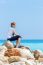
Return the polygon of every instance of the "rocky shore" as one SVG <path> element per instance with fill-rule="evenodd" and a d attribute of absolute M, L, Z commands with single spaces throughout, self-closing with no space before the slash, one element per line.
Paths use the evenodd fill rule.
<path fill-rule="evenodd" d="M 19 46 L 17 49 L 15 45 L 14 45 L 9 41 L 8 41 L 6 42 L 1 46 L 0 47 L 0 65 L 43 65 L 43 52 L 39 50 L 33 50 L 35 51 L 30 50 L 30 48 L 22 46 Z"/>

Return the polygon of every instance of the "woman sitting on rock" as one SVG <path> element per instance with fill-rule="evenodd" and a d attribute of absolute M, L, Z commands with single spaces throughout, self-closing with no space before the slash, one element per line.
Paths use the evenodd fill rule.
<path fill-rule="evenodd" d="M 18 47 L 18 44 L 19 46 L 21 36 L 17 34 L 16 30 L 15 32 L 16 23 L 14 22 L 12 22 L 11 25 L 11 29 L 8 35 L 8 39 L 7 40 L 11 41 L 15 41 L 16 39 L 16 47 Z"/>

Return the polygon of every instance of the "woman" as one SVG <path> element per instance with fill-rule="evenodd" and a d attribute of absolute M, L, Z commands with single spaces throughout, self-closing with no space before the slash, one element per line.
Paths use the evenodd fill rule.
<path fill-rule="evenodd" d="M 9 33 L 9 36 L 7 40 L 14 41 L 16 40 L 16 47 L 18 47 L 18 44 L 19 46 L 21 36 L 17 34 L 16 30 L 15 32 L 16 23 L 14 22 L 12 22 L 11 25 L 11 29 Z"/>

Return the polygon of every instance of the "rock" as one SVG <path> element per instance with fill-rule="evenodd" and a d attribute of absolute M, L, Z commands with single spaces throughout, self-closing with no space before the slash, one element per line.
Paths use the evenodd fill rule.
<path fill-rule="evenodd" d="M 6 65 L 12 65 L 10 64 L 3 64 Z"/>
<path fill-rule="evenodd" d="M 3 45 L 4 45 L 9 49 L 10 48 L 14 48 L 13 42 L 12 44 L 10 41 L 6 41 Z"/>
<path fill-rule="evenodd" d="M 43 57 L 43 52 L 40 50 L 36 50 L 32 53 L 34 53 L 34 56 L 37 61 L 39 58 L 39 57 Z"/>
<path fill-rule="evenodd" d="M 31 53 L 32 51 L 30 49 L 30 47 L 20 46 L 19 47 L 19 48 L 24 49 L 26 49 L 30 51 Z"/>
<path fill-rule="evenodd" d="M 43 62 L 43 58 L 40 58 L 39 56 L 38 60 L 39 62 Z"/>
<path fill-rule="evenodd" d="M 25 62 L 13 62 L 15 63 L 11 63 L 11 65 L 26 65 Z"/>
<path fill-rule="evenodd" d="M 4 63 L 8 63 L 8 58 L 2 55 L 0 55 L 0 61 L 2 61 Z"/>
<path fill-rule="evenodd" d="M 13 49 L 9 49 L 5 52 L 5 56 L 9 56 L 7 57 L 14 56 L 19 56 L 29 59 L 30 58 L 34 58 L 33 54 L 27 49 L 15 48 L 11 48 Z"/>
<path fill-rule="evenodd" d="M 11 48 L 13 49 L 9 49 L 5 52 L 5 56 L 9 56 L 7 57 L 14 56 L 21 56 L 19 50 L 15 48 Z"/>
<path fill-rule="evenodd" d="M 2 61 L 0 61 L 0 65 L 4 65 Z"/>
<path fill-rule="evenodd" d="M 9 56 L 7 57 L 14 56 L 19 56 L 29 59 L 30 58 L 34 58 L 33 54 L 28 50 L 27 49 L 15 48 L 11 48 L 13 49 L 9 49 L 5 52 L 5 56 Z"/>
<path fill-rule="evenodd" d="M 27 60 L 26 58 L 20 58 L 21 63 L 22 62 L 25 62 L 26 65 L 36 65 L 35 61 L 32 59 Z"/>
<path fill-rule="evenodd" d="M 5 46 L 0 46 L 0 65 L 43 65 L 43 52 L 39 50 L 36 50 L 32 53 L 29 48 L 26 47 L 21 47 L 21 48 L 14 48 L 11 42 L 11 45 L 8 43 L 5 44 Z M 35 59 L 34 58 L 35 57 Z M 7 47 L 7 48 L 6 48 Z M 33 54 L 34 54 L 34 55 Z M 36 60 L 35 59 L 36 59 Z M 40 62 L 40 63 L 39 63 Z"/>
<path fill-rule="evenodd" d="M 40 53 L 38 54 L 43 57 L 43 52 L 40 50 L 36 50 Z"/>
<path fill-rule="evenodd" d="M 11 56 L 11 58 L 10 56 L 8 60 L 9 62 L 10 63 L 16 62 L 20 61 L 20 57 L 18 56 Z"/>
<path fill-rule="evenodd" d="M 25 49 L 21 49 L 17 48 L 19 51 L 21 55 L 21 57 L 28 58 L 26 59 L 33 58 L 34 58 L 33 54 L 29 51 L 31 50 Z"/>
<path fill-rule="evenodd" d="M 0 46 L 0 55 L 4 55 L 4 54 L 7 49 L 5 46 Z"/>
<path fill-rule="evenodd" d="M 34 52 L 34 56 L 37 61 L 39 57 L 39 53 L 36 49 Z"/>

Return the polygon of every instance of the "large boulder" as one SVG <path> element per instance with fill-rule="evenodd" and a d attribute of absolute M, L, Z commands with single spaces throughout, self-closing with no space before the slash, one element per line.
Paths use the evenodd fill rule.
<path fill-rule="evenodd" d="M 40 50 L 37 50 L 33 51 L 35 59 L 38 60 L 40 58 L 38 57 L 43 58 L 43 52 Z"/>
<path fill-rule="evenodd" d="M 7 41 L 2 45 L 4 45 L 8 48 L 14 48 L 14 46 L 12 42 L 8 41 Z"/>
<path fill-rule="evenodd" d="M 21 61 L 23 62 L 16 62 L 9 64 L 12 65 L 26 65 L 25 62 Z"/>
<path fill-rule="evenodd" d="M 18 56 L 11 56 L 12 57 L 9 57 L 8 61 L 10 62 L 8 63 L 19 62 L 20 61 L 20 57 Z"/>
<path fill-rule="evenodd" d="M 21 57 L 29 59 L 30 58 L 34 58 L 33 54 L 30 52 L 30 50 L 18 48 L 11 48 L 13 49 L 9 49 L 5 52 L 5 56 L 10 56 L 8 57 L 13 56 L 21 56 Z"/>
<path fill-rule="evenodd" d="M 7 50 L 6 46 L 0 46 L 0 55 L 4 55 L 5 51 Z"/>
<path fill-rule="evenodd" d="M 5 64 L 1 61 L 0 60 L 0 65 L 4 65 Z"/>
<path fill-rule="evenodd" d="M 0 61 L 4 63 L 4 64 L 7 63 L 8 63 L 8 58 L 2 55 L 0 55 Z"/>
<path fill-rule="evenodd" d="M 10 49 L 8 49 L 5 53 L 4 55 L 9 57 L 14 56 L 21 56 L 21 55 L 18 49 L 14 48 Z"/>
<path fill-rule="evenodd" d="M 30 52 L 30 50 L 18 48 L 11 48 L 13 49 L 9 49 L 5 52 L 5 56 L 9 56 L 7 57 L 14 56 L 21 56 L 21 57 L 29 59 L 30 58 L 34 58 L 33 54 Z"/>
<path fill-rule="evenodd" d="M 21 49 L 17 48 L 19 51 L 21 55 L 21 57 L 28 58 L 26 59 L 33 58 L 34 60 L 34 57 L 32 53 L 31 54 L 30 50 L 26 49 L 23 49 L 19 48 Z"/>

